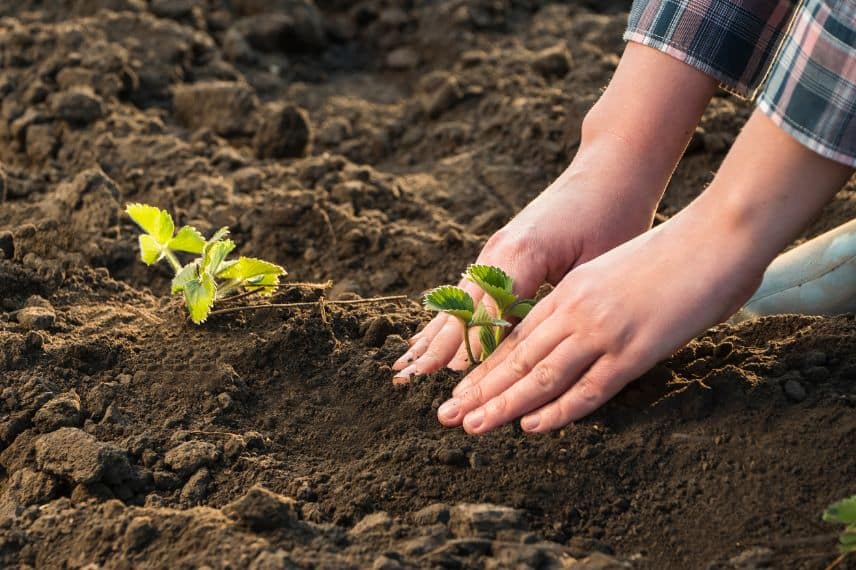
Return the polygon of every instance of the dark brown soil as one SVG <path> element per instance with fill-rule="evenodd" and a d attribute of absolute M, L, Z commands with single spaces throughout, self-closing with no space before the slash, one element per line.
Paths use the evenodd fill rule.
<path fill-rule="evenodd" d="M 426 316 L 416 302 L 422 289 L 455 279 L 489 236 L 561 171 L 575 151 L 581 119 L 611 75 L 620 53 L 626 2 L 551 2 L 535 0 L 342 1 L 102 0 L 55 2 L 23 0 L 0 7 L 0 567 L 326 568 L 822 568 L 835 557 L 835 528 L 819 520 L 824 506 L 856 491 L 856 318 L 785 316 L 712 329 L 640 379 L 595 416 L 550 436 L 530 437 L 511 426 L 479 439 L 438 426 L 433 413 L 458 378 L 447 371 L 400 388 L 390 384 L 390 365 Z M 335 281 L 328 298 L 407 294 L 413 302 L 277 310 L 213 317 L 201 328 L 186 323 L 179 301 L 167 297 L 168 268 L 149 269 L 137 261 L 135 226 L 120 213 L 126 201 L 154 202 L 205 231 L 229 224 L 241 252 L 281 262 L 295 281 Z M 661 206 L 661 216 L 672 216 L 704 188 L 751 108 L 724 94 L 714 99 Z M 856 187 L 852 180 L 803 237 L 815 235 L 856 215 Z M 277 293 L 276 301 L 315 301 L 320 290 L 298 285 Z"/>

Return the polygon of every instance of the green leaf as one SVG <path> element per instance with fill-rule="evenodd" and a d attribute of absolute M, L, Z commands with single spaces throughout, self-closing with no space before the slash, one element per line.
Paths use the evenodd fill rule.
<path fill-rule="evenodd" d="M 239 279 L 243 281 L 266 275 L 286 275 L 287 273 L 284 268 L 278 265 L 259 259 L 247 257 L 240 257 L 237 261 L 221 268 L 217 276 L 224 279 Z"/>
<path fill-rule="evenodd" d="M 839 501 L 829 506 L 823 515 L 823 520 L 829 522 L 837 522 L 852 525 L 856 525 L 856 495 L 849 498 Z"/>
<path fill-rule="evenodd" d="M 508 309 L 506 315 L 523 319 L 531 310 L 535 306 L 535 301 L 531 299 L 522 299 L 517 301 Z"/>
<path fill-rule="evenodd" d="M 230 231 L 228 227 L 221 227 L 208 241 L 208 243 L 213 243 L 222 240 L 229 235 Z"/>
<path fill-rule="evenodd" d="M 851 552 L 856 551 L 856 526 L 849 526 L 845 531 L 839 538 L 840 545 L 843 552 Z"/>
<path fill-rule="evenodd" d="M 172 238 L 174 230 L 174 222 L 169 212 L 146 204 L 133 203 L 126 206 L 126 211 L 131 218 L 148 234 L 160 244 L 164 245 Z"/>
<path fill-rule="evenodd" d="M 458 287 L 449 285 L 445 285 L 436 288 L 428 292 L 423 299 L 423 303 L 426 309 L 448 313 L 467 323 L 472 319 L 474 308 L 474 303 L 472 297 L 464 290 Z"/>
<path fill-rule="evenodd" d="M 279 286 L 279 276 L 274 274 L 268 274 L 266 275 L 259 275 L 248 280 L 245 286 L 255 291 L 264 296 L 273 294 Z"/>
<path fill-rule="evenodd" d="M 496 303 L 499 309 L 503 312 L 516 301 L 516 297 L 512 290 L 513 280 L 508 274 L 498 267 L 486 265 L 478 265 L 474 264 L 469 266 L 463 276 L 481 287 Z"/>
<path fill-rule="evenodd" d="M 492 327 L 481 327 L 479 330 L 479 338 L 482 348 L 481 360 L 484 361 L 488 356 L 494 352 L 497 347 L 497 343 L 494 328 Z"/>
<path fill-rule="evenodd" d="M 168 242 L 167 246 L 171 249 L 177 251 L 181 251 L 198 254 L 202 252 L 206 243 L 205 239 L 197 229 L 188 225 L 182 227 L 172 239 Z"/>
<path fill-rule="evenodd" d="M 172 280 L 171 289 L 171 293 L 177 293 L 183 291 L 187 283 L 192 280 L 198 278 L 198 268 L 199 266 L 198 259 L 184 266 L 176 275 Z"/>
<path fill-rule="evenodd" d="M 152 265 L 161 259 L 163 255 L 162 247 L 150 234 L 141 234 L 138 239 L 142 261 L 148 265 Z"/>
<path fill-rule="evenodd" d="M 512 325 L 509 322 L 492 316 L 488 311 L 485 304 L 482 301 L 478 306 L 469 322 L 469 326 L 486 327 L 507 327 Z"/>
<path fill-rule="evenodd" d="M 191 319 L 195 324 L 199 324 L 205 321 L 209 314 L 215 299 L 216 288 L 213 279 L 207 274 L 203 273 L 199 278 L 188 281 L 184 286 L 184 295 Z"/>
<path fill-rule="evenodd" d="M 203 253 L 203 259 L 201 267 L 202 271 L 207 273 L 212 276 L 217 275 L 220 268 L 221 264 L 229 253 L 235 249 L 236 245 L 233 241 L 229 239 L 215 242 L 209 242 L 205 247 Z"/>

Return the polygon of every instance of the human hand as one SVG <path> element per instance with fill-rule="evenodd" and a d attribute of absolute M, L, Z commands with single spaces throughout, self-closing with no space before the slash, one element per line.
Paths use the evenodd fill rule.
<path fill-rule="evenodd" d="M 725 235 L 719 225 L 688 216 L 670 221 L 571 271 L 549 296 L 545 297 L 501 344 L 497 351 L 458 384 L 451 399 L 438 408 L 439 421 L 448 426 L 462 425 L 469 434 L 482 434 L 522 416 L 521 425 L 528 432 L 550 431 L 584 417 L 608 401 L 627 384 L 709 326 L 727 318 L 752 294 L 760 279 L 765 264 L 746 260 L 745 252 L 752 245 L 742 241 L 742 236 Z M 720 240 L 712 243 L 710 235 L 722 236 Z"/>

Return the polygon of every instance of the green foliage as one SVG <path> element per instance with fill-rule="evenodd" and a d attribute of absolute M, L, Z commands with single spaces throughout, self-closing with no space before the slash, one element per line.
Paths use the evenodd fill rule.
<path fill-rule="evenodd" d="M 125 210 L 144 232 L 139 238 L 142 261 L 150 265 L 166 258 L 175 272 L 171 287 L 172 293 L 183 293 L 191 319 L 198 325 L 206 320 L 217 300 L 237 291 L 243 291 L 271 295 L 278 286 L 280 277 L 288 273 L 280 266 L 263 260 L 241 256 L 236 260 L 227 259 L 237 245 L 228 238 L 229 228 L 221 228 L 207 241 L 195 227 L 184 226 L 176 232 L 172 216 L 166 211 L 146 204 L 128 204 Z M 197 258 L 182 266 L 175 252 L 197 254 Z"/>
<path fill-rule="evenodd" d="M 471 362 L 477 362 L 471 350 L 469 332 L 472 328 L 479 328 L 479 338 L 482 348 L 481 361 L 488 357 L 498 346 L 502 340 L 504 329 L 512 325 L 504 317 L 524 318 L 536 303 L 532 299 L 518 299 L 513 292 L 513 279 L 499 267 L 473 264 L 468 267 L 463 277 L 479 286 L 494 302 L 497 315 L 491 315 L 483 301 L 475 308 L 473 298 L 463 288 L 447 285 L 437 287 L 426 294 L 423 302 L 426 309 L 450 314 L 463 323 L 463 339 Z"/>
<path fill-rule="evenodd" d="M 839 548 L 843 553 L 856 552 L 856 495 L 849 498 L 839 501 L 829 506 L 823 515 L 823 520 L 828 522 L 839 523 L 846 525 L 842 534 L 839 538 L 840 545 Z"/>
<path fill-rule="evenodd" d="M 447 313 L 457 318 L 468 325 L 474 314 L 474 303 L 472 298 L 466 291 L 459 287 L 447 285 L 438 287 L 430 291 L 425 295 L 423 303 L 426 308 L 430 310 Z"/>

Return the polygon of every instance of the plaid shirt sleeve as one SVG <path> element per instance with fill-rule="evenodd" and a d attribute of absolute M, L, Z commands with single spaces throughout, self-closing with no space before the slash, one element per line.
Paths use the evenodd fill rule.
<path fill-rule="evenodd" d="M 725 89 L 757 102 L 759 109 L 797 140 L 823 156 L 856 167 L 856 12 L 856 1 L 848 0 L 634 0 L 625 39 L 653 47 L 696 67 L 718 80 Z"/>

